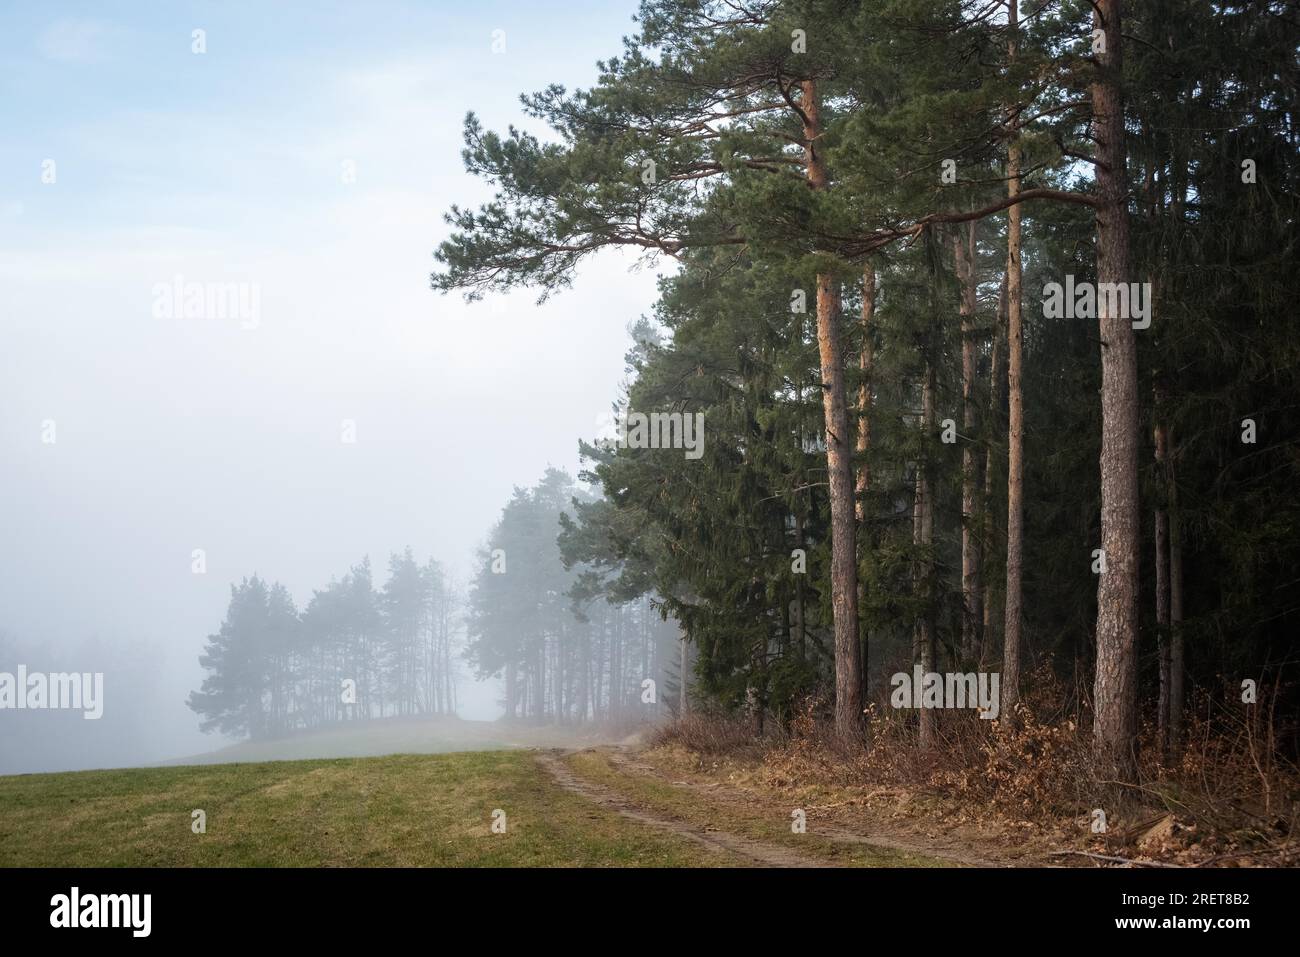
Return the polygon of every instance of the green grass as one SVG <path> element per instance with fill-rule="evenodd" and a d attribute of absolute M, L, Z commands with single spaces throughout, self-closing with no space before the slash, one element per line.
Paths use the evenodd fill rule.
<path fill-rule="evenodd" d="M 686 840 L 632 822 L 557 788 L 526 752 L 498 751 L 116 770 L 0 777 L 0 866 L 695 866 L 728 862 Z M 491 812 L 499 808 L 507 814 L 507 833 L 490 832 Z M 206 810 L 207 833 L 191 832 L 191 811 Z"/>

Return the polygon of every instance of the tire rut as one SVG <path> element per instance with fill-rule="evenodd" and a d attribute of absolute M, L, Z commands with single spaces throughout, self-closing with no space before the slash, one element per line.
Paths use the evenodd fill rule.
<path fill-rule="evenodd" d="M 1006 865 L 983 857 L 973 856 L 948 846 L 935 846 L 879 835 L 869 836 L 852 832 L 836 826 L 819 826 L 816 831 L 818 835 L 836 842 L 853 844 L 888 851 L 900 852 L 922 857 L 945 860 L 965 867 L 982 868 L 998 868 Z M 662 774 L 653 766 L 633 760 L 624 749 L 598 748 L 613 764 L 623 771 L 635 774 L 639 773 L 662 778 Z M 705 787 L 688 781 L 675 781 L 674 786 L 686 788 L 716 801 L 721 797 L 717 789 Z"/>
<path fill-rule="evenodd" d="M 822 868 L 836 865 L 809 858 L 792 850 L 723 831 L 711 830 L 653 812 L 608 788 L 580 778 L 562 760 L 569 752 L 554 750 L 537 752 L 536 761 L 562 789 L 639 823 L 689 839 L 702 846 L 731 855 L 752 866 L 798 868 Z"/>

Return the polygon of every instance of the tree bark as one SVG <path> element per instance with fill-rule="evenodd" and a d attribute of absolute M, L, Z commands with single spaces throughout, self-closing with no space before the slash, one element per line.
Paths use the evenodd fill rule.
<path fill-rule="evenodd" d="M 1003 381 L 1001 359 L 1007 324 L 1008 298 L 1008 278 L 1004 271 L 1001 284 L 991 346 L 990 369 L 990 388 L 987 423 L 983 433 L 987 446 L 985 461 L 983 492 L 982 564 L 988 568 L 995 527 L 993 503 L 993 492 L 995 469 L 995 425 L 999 421 Z M 990 573 L 984 575 L 983 620 L 983 645 L 980 658 L 981 668 L 994 638 L 998 610 L 994 588 L 995 577 Z"/>
<path fill-rule="evenodd" d="M 688 676 L 688 655 L 687 636 L 684 630 L 679 640 L 680 648 L 680 655 L 679 668 L 680 672 L 679 687 L 679 718 L 685 718 L 689 713 Z"/>
<path fill-rule="evenodd" d="M 794 620 L 796 651 L 799 661 L 804 661 L 806 654 L 805 587 L 805 574 L 797 574 L 795 578 L 794 613 Z M 806 555 L 806 545 L 804 532 L 803 491 L 797 491 L 794 512 L 795 547 Z M 801 455 L 806 448 L 802 413 L 798 435 L 798 448 Z M 803 387 L 801 383 L 797 388 L 797 406 L 802 412 L 804 396 Z M 802 342 L 803 332 L 801 324 L 799 336 Z"/>
<path fill-rule="evenodd" d="M 794 624 L 796 653 L 799 660 L 804 661 L 806 654 L 806 638 L 804 574 L 797 574 L 795 584 L 794 609 Z M 802 515 L 797 506 L 795 517 L 795 535 L 796 547 L 800 550 L 806 552 Z"/>
<path fill-rule="evenodd" d="M 837 280 L 824 272 L 816 277 L 817 334 L 821 367 L 830 495 L 832 552 L 831 567 L 836 687 L 835 717 L 837 734 L 847 739 L 855 737 L 860 730 L 863 705 L 858 626 L 856 537 L 851 440 L 840 332 L 841 297 Z M 802 81 L 801 109 L 803 113 L 807 176 L 812 189 L 825 189 L 829 181 L 821 150 L 820 104 L 815 80 Z"/>
<path fill-rule="evenodd" d="M 1008 446 L 1008 498 L 1005 611 L 1000 715 L 1008 721 L 1015 722 L 1015 708 L 1019 699 L 1022 605 L 1023 488 L 1024 474 L 1023 447 L 1023 395 L 1022 391 L 1023 341 L 1021 299 L 1021 207 L 1017 203 L 1008 209 L 1008 248 L 1007 271 L 1008 305 L 1008 383 L 1009 405 Z M 1020 193 L 1021 152 L 1018 139 L 1013 138 L 1008 145 L 1007 175 L 1009 197 Z M 1018 53 L 1018 0 L 1008 0 L 1008 58 L 1013 61 Z"/>
<path fill-rule="evenodd" d="M 1177 761 L 1181 757 L 1183 740 L 1185 653 L 1182 627 L 1184 611 L 1183 569 L 1177 487 L 1176 452 L 1172 428 L 1168 428 L 1168 467 L 1167 471 L 1169 542 L 1170 644 L 1169 690 L 1169 752 L 1171 760 Z"/>
<path fill-rule="evenodd" d="M 1167 499 L 1167 429 L 1161 415 L 1161 394 L 1158 386 L 1155 391 L 1155 404 L 1154 451 L 1157 468 L 1157 481 L 1163 486 L 1162 501 L 1158 504 L 1154 514 L 1155 560 L 1155 598 L 1158 650 L 1158 669 L 1159 687 L 1157 703 L 1158 748 L 1163 759 L 1169 755 L 1170 673 L 1171 658 L 1169 625 L 1170 621 L 1168 514 L 1165 505 Z"/>
<path fill-rule="evenodd" d="M 927 555 L 917 559 L 914 565 L 914 591 L 923 608 L 914 626 L 913 661 L 922 668 L 923 674 L 933 671 L 935 646 L 932 616 L 929 559 Z M 914 544 L 919 550 L 928 550 L 933 538 L 933 509 L 929 465 L 924 455 L 918 463 L 915 484 L 914 513 Z M 927 356 L 922 392 L 922 433 L 927 439 L 932 436 L 934 421 L 934 367 Z M 920 707 L 919 712 L 919 744 L 922 750 L 929 750 L 935 744 L 937 716 L 932 708 Z M 913 694 L 919 696 L 921 689 L 916 687 Z"/>
<path fill-rule="evenodd" d="M 962 621 L 962 655 L 968 662 L 979 657 L 981 613 L 980 563 L 979 546 L 975 530 L 976 517 L 977 477 L 975 450 L 972 441 L 976 426 L 975 400 L 976 360 L 975 322 L 976 296 L 975 253 L 976 249 L 975 221 L 953 235 L 955 262 L 960 289 L 959 309 L 962 341 L 962 402 L 963 414 L 961 566 L 963 608 Z"/>
<path fill-rule="evenodd" d="M 1108 297 L 1098 297 L 1102 371 L 1101 516 L 1101 540 L 1106 570 L 1099 575 L 1094 694 L 1094 741 L 1101 770 L 1118 781 L 1130 783 L 1136 776 L 1136 643 L 1138 628 L 1138 548 L 1139 526 L 1138 464 L 1138 410 L 1136 344 L 1130 318 Z M 1097 54 L 1099 74 L 1091 86 L 1094 134 L 1097 145 L 1097 283 L 1128 283 L 1129 255 L 1126 162 L 1123 113 L 1120 0 L 1095 0 L 1094 21 L 1103 32 L 1105 49 Z"/>
<path fill-rule="evenodd" d="M 864 527 L 866 496 L 870 483 L 870 467 L 868 455 L 870 449 L 871 375 L 873 360 L 872 330 L 876 291 L 876 277 L 873 264 L 868 260 L 863 263 L 863 276 L 859 359 L 860 379 L 857 398 L 856 414 L 857 422 L 856 451 L 858 459 L 855 488 L 855 514 L 861 540 L 865 548 L 870 548 L 870 540 Z M 860 625 L 861 688 L 868 686 L 869 640 L 865 620 Z M 866 602 L 866 581 L 860 578 L 858 582 L 858 615 L 862 615 Z"/>
<path fill-rule="evenodd" d="M 1169 513 L 1170 671 L 1169 729 L 1170 759 L 1176 762 L 1181 756 L 1183 740 L 1185 656 L 1183 624 L 1183 574 L 1180 515 L 1178 501 L 1177 460 L 1178 456 L 1176 439 L 1171 425 L 1168 430 L 1167 506 Z M 1189 178 L 1187 157 L 1182 137 L 1175 137 L 1170 171 L 1172 216 L 1175 224 L 1182 224 L 1185 216 Z"/>
<path fill-rule="evenodd" d="M 870 482 L 870 465 L 866 458 L 870 446 L 871 374 L 873 359 L 872 327 L 876 292 L 876 275 L 872 264 L 869 260 L 863 263 L 863 295 L 860 324 L 862 340 L 859 355 L 860 380 L 856 405 L 857 421 L 856 449 L 859 459 L 855 489 L 856 517 L 859 524 L 864 520 L 865 498 Z"/>

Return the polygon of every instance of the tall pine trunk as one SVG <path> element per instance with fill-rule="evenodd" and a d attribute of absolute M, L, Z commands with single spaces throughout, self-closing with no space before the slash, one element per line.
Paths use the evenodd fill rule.
<path fill-rule="evenodd" d="M 856 449 L 859 459 L 855 488 L 856 518 L 860 524 L 865 519 L 865 499 L 870 483 L 870 467 L 867 457 L 870 445 L 871 375 L 873 359 L 872 326 L 873 322 L 876 290 L 876 278 L 873 265 L 868 261 L 863 264 L 863 294 L 860 329 L 862 339 L 859 354 L 860 379 L 856 405 L 857 423 Z"/>
<path fill-rule="evenodd" d="M 977 486 L 976 453 L 972 441 L 976 426 L 975 400 L 976 360 L 975 321 L 976 297 L 975 252 L 975 224 L 973 220 L 954 235 L 955 262 L 960 289 L 960 311 L 962 346 L 962 413 L 963 419 L 961 563 L 962 605 L 962 629 L 961 652 L 966 661 L 976 660 L 979 654 L 981 615 L 980 561 L 979 545 L 975 530 Z"/>
<path fill-rule="evenodd" d="M 928 453 L 924 453 L 918 463 L 915 484 L 913 541 L 918 551 L 927 553 L 918 556 L 913 567 L 913 584 L 915 593 L 922 606 L 914 627 L 913 661 L 926 674 L 934 671 L 935 648 L 931 586 L 932 577 L 928 553 L 933 537 L 933 507 Z M 933 363 L 927 355 L 922 390 L 921 433 L 928 439 L 932 434 L 934 422 L 934 395 L 935 375 Z M 933 708 L 921 707 L 919 711 L 919 743 L 922 750 L 932 749 L 936 738 L 937 716 Z M 919 696 L 920 688 L 913 691 Z"/>
<path fill-rule="evenodd" d="M 985 569 L 983 605 L 983 632 L 984 644 L 981 650 L 980 663 L 982 668 L 994 639 L 998 609 L 995 591 L 995 576 L 988 571 L 996 527 L 993 494 L 996 463 L 995 444 L 996 425 L 1000 418 L 1003 376 L 1001 363 L 1007 324 L 1008 296 L 1008 280 L 1005 271 L 1002 278 L 992 339 L 990 362 L 988 416 L 983 434 L 987 445 L 984 468 L 982 562 Z"/>
<path fill-rule="evenodd" d="M 1099 577 L 1094 694 L 1094 740 L 1101 770 L 1123 782 L 1132 781 L 1136 772 L 1136 643 L 1138 627 L 1138 549 L 1139 527 L 1138 467 L 1138 409 L 1136 343 L 1130 317 L 1108 297 L 1098 296 L 1102 382 L 1101 503 L 1101 545 L 1106 563 Z M 1091 87 L 1094 133 L 1097 144 L 1097 282 L 1127 285 L 1129 278 L 1129 249 L 1125 134 L 1123 113 L 1120 0 L 1095 0 L 1094 22 L 1103 32 L 1105 49 L 1097 54 L 1100 73 Z"/>
<path fill-rule="evenodd" d="M 872 330 L 876 291 L 876 277 L 873 264 L 869 260 L 863 263 L 863 274 L 859 360 L 860 379 L 858 391 L 856 412 L 857 424 L 856 450 L 858 459 L 855 488 L 855 514 L 864 548 L 870 548 L 870 540 L 864 527 L 866 498 L 870 483 L 870 465 L 868 459 L 870 447 L 870 417 L 872 397 L 871 375 L 873 360 Z M 869 644 L 865 620 L 861 626 L 861 659 L 862 689 L 868 686 Z M 860 616 L 866 602 L 866 581 L 858 580 L 858 612 Z"/>
<path fill-rule="evenodd" d="M 680 648 L 679 669 L 680 673 L 679 684 L 679 704 L 678 708 L 679 718 L 685 718 L 689 712 L 688 681 L 688 652 L 687 635 L 684 628 L 679 640 Z"/>
<path fill-rule="evenodd" d="M 1156 463 L 1157 481 L 1162 487 L 1162 501 L 1157 505 L 1154 515 L 1155 559 L 1155 602 L 1158 649 L 1158 678 L 1157 723 L 1158 745 L 1161 756 L 1167 758 L 1169 753 L 1170 679 L 1171 655 L 1170 643 L 1169 528 L 1167 505 L 1167 427 L 1162 417 L 1160 388 L 1156 387 L 1155 394 L 1154 454 Z"/>
<path fill-rule="evenodd" d="M 857 559 L 851 441 L 840 331 L 841 298 L 837 279 L 826 273 L 816 276 L 817 335 L 821 368 L 829 480 L 832 542 L 831 572 L 836 688 L 835 717 L 837 734 L 847 739 L 856 736 L 861 726 L 862 694 L 857 602 Z M 820 107 L 816 81 L 803 80 L 800 106 L 803 112 L 807 175 L 810 186 L 819 191 L 829 184 L 821 149 Z"/>
<path fill-rule="evenodd" d="M 1022 610 L 1023 500 L 1024 467 L 1023 450 L 1023 393 L 1022 389 L 1023 341 L 1021 298 L 1021 206 L 1017 203 L 1008 209 L 1007 273 L 1008 333 L 1008 504 L 1003 656 L 1001 683 L 1001 717 L 1015 722 L 1015 708 L 1019 700 Z M 1009 196 L 1016 196 L 1020 190 L 1021 151 L 1016 133 L 1008 145 L 1007 175 Z M 1014 61 L 1018 45 L 1018 0 L 1009 0 L 1008 59 Z M 1012 120 L 1019 122 L 1018 113 Z"/>
<path fill-rule="evenodd" d="M 1177 492 L 1176 447 L 1172 427 L 1167 428 L 1167 464 L 1170 622 L 1169 711 L 1169 755 L 1175 762 L 1181 757 L 1183 741 L 1185 653 L 1182 627 L 1184 607 L 1183 602 L 1183 572 L 1180 519 Z"/>

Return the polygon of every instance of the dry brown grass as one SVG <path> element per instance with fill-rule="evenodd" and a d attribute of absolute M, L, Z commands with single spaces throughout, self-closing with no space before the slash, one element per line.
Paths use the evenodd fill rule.
<path fill-rule="evenodd" d="M 1141 729 L 1137 782 L 1120 784 L 1096 773 L 1092 759 L 1091 718 L 1086 700 L 1079 700 L 1072 713 L 1062 713 L 1058 703 L 1071 697 L 1047 669 L 1027 683 L 1033 690 L 1019 706 L 1014 720 L 983 721 L 971 711 L 940 712 L 939 746 L 925 753 L 918 746 L 914 712 L 870 706 L 862 741 L 845 743 L 835 736 L 823 701 L 808 701 L 786 728 L 758 739 L 748 722 L 704 713 L 658 730 L 651 745 L 684 748 L 713 764 L 742 765 L 776 789 L 827 785 L 867 796 L 886 790 L 918 796 L 917 814 L 949 813 L 1006 825 L 1076 848 L 1137 860 L 1234 866 L 1252 864 L 1292 865 L 1300 862 L 1294 833 L 1300 814 L 1300 772 L 1279 754 L 1278 742 L 1292 730 L 1279 728 L 1269 702 L 1279 689 L 1264 689 L 1256 706 L 1235 705 L 1231 694 L 1195 697 L 1187 713 L 1185 749 L 1177 762 L 1161 760 L 1154 727 Z M 1097 808 L 1106 812 L 1106 832 L 1094 833 L 1090 827 Z"/>

